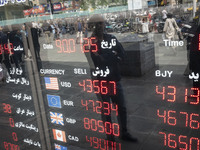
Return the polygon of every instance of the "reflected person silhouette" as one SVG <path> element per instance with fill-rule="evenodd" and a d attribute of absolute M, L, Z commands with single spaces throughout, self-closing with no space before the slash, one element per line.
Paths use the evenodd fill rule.
<path fill-rule="evenodd" d="M 36 57 L 36 58 L 39 62 L 41 60 L 40 55 L 40 46 L 39 39 L 38 24 L 36 23 L 32 23 L 31 31 L 33 42 L 34 49 Z"/>
<path fill-rule="evenodd" d="M 112 92 L 116 94 L 108 94 L 110 93 L 105 94 L 101 93 L 97 94 L 98 99 L 103 102 L 107 102 L 110 103 L 110 101 L 118 106 L 118 120 L 120 127 L 120 138 L 123 140 L 131 141 L 133 142 L 137 142 L 137 139 L 133 137 L 128 133 L 127 128 L 127 113 L 124 96 L 123 89 L 120 80 L 121 80 L 120 69 L 119 64 L 124 57 L 124 49 L 115 36 L 108 34 L 104 33 L 105 24 L 105 21 L 103 17 L 99 15 L 94 15 L 89 19 L 88 23 L 92 25 L 94 30 L 90 39 L 92 39 L 92 43 L 90 46 L 90 52 L 89 57 L 87 53 L 86 55 L 91 69 L 92 74 L 93 82 L 95 79 L 99 81 L 114 82 L 116 85 L 116 92 Z M 111 115 L 104 115 L 104 109 L 102 109 L 102 118 L 103 122 L 112 122 L 111 119 Z M 114 136 L 110 135 L 106 135 L 109 140 L 113 140 Z M 96 52 L 91 50 L 98 48 Z M 110 89 L 110 91 L 111 91 L 115 89 Z M 96 72 L 101 71 L 98 73 Z"/>

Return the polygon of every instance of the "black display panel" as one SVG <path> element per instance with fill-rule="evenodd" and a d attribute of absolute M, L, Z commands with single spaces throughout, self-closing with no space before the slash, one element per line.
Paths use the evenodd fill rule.
<path fill-rule="evenodd" d="M 198 14 L 190 10 L 193 3 L 189 4 L 182 2 L 150 2 L 145 3 L 141 1 L 128 1 L 121 6 L 112 3 L 112 8 L 107 2 L 108 7 L 87 7 L 77 0 L 75 1 L 54 3 L 50 10 L 49 5 L 41 5 L 37 11 L 35 6 L 31 13 L 28 9 L 23 11 L 28 20 L 10 20 L 10 22 L 3 21 L 0 30 L 0 85 L 1 89 L 0 98 L 0 149 L 11 150 L 24 150 L 28 149 L 35 150 L 88 150 L 92 149 L 107 150 L 139 150 L 160 149 L 199 150 L 199 105 L 200 101 L 199 78 L 199 40 L 200 36 Z M 72 8 L 81 8 L 74 12 L 68 12 Z"/>

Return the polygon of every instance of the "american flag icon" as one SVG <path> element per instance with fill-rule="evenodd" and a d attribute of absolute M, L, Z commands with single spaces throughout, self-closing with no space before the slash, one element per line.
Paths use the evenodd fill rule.
<path fill-rule="evenodd" d="M 63 116 L 64 115 L 60 113 L 50 112 L 51 123 L 52 123 L 64 126 Z"/>
<path fill-rule="evenodd" d="M 59 90 L 58 79 L 55 77 L 44 77 L 46 89 L 55 90 Z"/>

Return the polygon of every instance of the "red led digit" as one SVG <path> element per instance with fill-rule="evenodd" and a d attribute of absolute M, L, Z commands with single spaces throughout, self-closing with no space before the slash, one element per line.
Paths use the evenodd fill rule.
<path fill-rule="evenodd" d="M 96 131 L 97 131 L 97 123 L 95 119 L 91 119 L 91 130 Z"/>
<path fill-rule="evenodd" d="M 92 147 L 92 138 L 91 136 L 89 140 L 87 135 L 86 137 L 86 142 L 89 142 L 91 147 Z"/>
<path fill-rule="evenodd" d="M 100 84 L 101 90 L 101 94 L 105 95 L 109 93 L 108 92 L 107 81 L 102 80 L 100 83 L 101 85 Z"/>
<path fill-rule="evenodd" d="M 11 150 L 16 150 L 14 149 L 15 145 L 10 143 L 10 146 Z"/>
<path fill-rule="evenodd" d="M 111 146 L 112 150 L 113 150 L 113 142 L 108 140 L 107 141 L 107 149 L 109 150 Z"/>
<path fill-rule="evenodd" d="M 87 38 L 83 38 L 83 42 L 84 40 L 83 45 L 83 50 L 81 46 L 81 49 L 83 53 L 89 52 L 89 39 Z M 80 38 L 80 40 L 81 40 L 81 39 Z M 85 41 L 86 41 L 86 42 L 85 43 Z M 80 43 L 81 43 L 81 42 L 80 41 Z M 87 48 L 88 48 L 88 49 L 87 50 Z"/>
<path fill-rule="evenodd" d="M 167 101 L 171 102 L 175 102 L 176 98 L 176 88 L 173 86 L 168 86 L 169 90 L 170 88 L 174 90 L 172 91 L 174 92 L 170 93 L 167 94 L 173 96 L 173 98 L 171 99 L 167 99 Z"/>
<path fill-rule="evenodd" d="M 200 35 L 199 33 L 198 42 L 199 42 L 198 45 L 198 50 L 200 50 Z"/>
<path fill-rule="evenodd" d="M 14 141 L 18 141 L 17 135 L 14 131 L 12 134 L 12 136 Z"/>
<path fill-rule="evenodd" d="M 13 150 L 13 144 L 9 143 L 8 144 L 8 148 L 9 146 L 11 150 Z"/>
<path fill-rule="evenodd" d="M 180 135 L 179 138 L 179 146 L 180 144 L 179 148 L 180 146 L 179 150 L 188 150 L 188 144 L 186 143 L 187 137 L 187 136 Z M 183 145 L 183 146 L 182 147 L 182 145 Z"/>
<path fill-rule="evenodd" d="M 157 86 L 156 86 L 156 93 L 162 95 L 162 98 L 164 101 L 165 97 L 165 87 L 162 87 L 162 91 L 159 91 L 159 87 Z"/>
<path fill-rule="evenodd" d="M 88 130 L 90 129 L 90 120 L 88 118 L 84 118 L 84 128 Z"/>
<path fill-rule="evenodd" d="M 14 124 L 14 122 L 13 118 L 9 118 L 10 126 L 12 127 L 16 126 Z"/>
<path fill-rule="evenodd" d="M 115 123 L 114 122 L 112 126 L 113 132 L 114 137 L 115 136 L 119 136 L 120 134 L 120 129 L 119 124 Z"/>
<path fill-rule="evenodd" d="M 97 44 L 93 43 L 92 41 L 96 40 L 96 38 L 95 37 L 91 37 L 90 40 L 90 42 L 92 49 L 91 51 L 93 52 L 97 52 L 98 50 Z M 93 48 L 94 46 L 94 50 Z"/>
<path fill-rule="evenodd" d="M 76 48 L 75 50 L 75 43 L 74 39 L 69 39 L 69 46 L 70 52 L 75 52 Z M 72 50 L 71 46 L 72 47 L 74 48 Z M 72 45 L 71 44 L 72 42 Z"/>
<path fill-rule="evenodd" d="M 65 39 L 63 39 L 62 42 L 62 49 L 64 53 L 70 53 L 69 50 L 68 45 L 68 41 Z M 66 51 L 65 49 L 66 46 Z"/>
<path fill-rule="evenodd" d="M 4 148 L 7 150 L 9 150 L 9 147 L 7 142 L 4 142 Z"/>
<path fill-rule="evenodd" d="M 170 148 L 174 148 L 174 150 L 177 146 L 177 142 L 171 138 L 176 137 L 176 135 L 174 134 L 168 134 L 168 145 Z"/>
<path fill-rule="evenodd" d="M 82 107 L 83 105 L 86 109 L 87 111 L 88 109 L 88 105 L 87 100 L 85 100 L 85 104 L 83 100 L 81 100 Z"/>
<path fill-rule="evenodd" d="M 20 147 L 17 145 L 15 145 L 15 150 L 20 150 Z"/>
<path fill-rule="evenodd" d="M 175 126 L 176 125 L 176 121 L 177 119 L 176 118 L 171 116 L 172 112 L 174 114 L 176 114 L 176 111 L 169 110 L 168 113 L 168 117 L 167 121 L 169 125 Z"/>
<path fill-rule="evenodd" d="M 199 114 L 195 114 L 194 113 L 190 114 L 190 128 L 195 129 L 199 129 L 199 120 L 198 122 L 199 118 Z M 193 117 L 197 117 L 197 120 L 193 120 Z"/>
<path fill-rule="evenodd" d="M 85 84 L 85 81 L 84 79 L 82 83 L 80 82 L 79 81 L 79 86 L 83 87 L 83 91 L 87 91 L 86 90 L 85 86 L 86 88 Z"/>
<path fill-rule="evenodd" d="M 87 91 L 88 93 L 92 93 L 93 89 L 92 85 L 92 81 L 88 79 L 86 81 Z M 88 82 L 90 83 L 87 83 Z"/>
<path fill-rule="evenodd" d="M 93 80 L 93 83 L 94 93 L 100 93 L 99 80 Z"/>
<path fill-rule="evenodd" d="M 164 109 L 164 114 L 162 116 L 160 113 L 159 108 L 157 111 L 157 116 L 161 118 L 163 118 L 164 123 L 166 123 L 166 111 Z"/>
<path fill-rule="evenodd" d="M 4 105 L 3 110 L 4 108 L 4 113 L 10 113 L 8 114 L 12 113 L 10 104 L 2 103 Z"/>
<path fill-rule="evenodd" d="M 106 142 L 107 144 L 106 140 L 102 139 L 100 139 L 100 150 L 106 150 Z M 102 143 L 102 141 L 103 141 L 103 142 Z"/>
<path fill-rule="evenodd" d="M 94 145 L 93 147 L 97 149 L 99 148 L 99 139 L 95 137 L 93 137 L 93 141 Z M 95 146 L 95 144 L 96 144 L 96 145 Z"/>
<path fill-rule="evenodd" d="M 110 104 L 107 102 L 103 102 L 104 115 L 110 115 Z M 105 112 L 105 110 L 106 110 L 106 111 Z"/>
<path fill-rule="evenodd" d="M 102 120 L 99 120 L 97 123 L 99 128 L 100 128 L 99 132 L 102 133 L 104 133 L 104 125 Z"/>
<path fill-rule="evenodd" d="M 185 103 L 189 102 L 188 101 L 188 89 L 185 89 Z"/>
<path fill-rule="evenodd" d="M 0 55 L 2 55 L 2 45 L 0 43 Z"/>
<path fill-rule="evenodd" d="M 4 53 L 6 51 L 7 54 L 14 54 L 13 50 L 14 52 L 13 45 L 11 42 L 8 46 L 7 42 L 5 45 L 4 43 L 4 51 L 5 49 Z M 9 48 L 9 46 L 10 46 L 10 47 Z"/>
<path fill-rule="evenodd" d="M 89 103 L 92 103 L 93 112 L 95 112 L 96 108 L 95 110 L 95 105 L 93 100 L 89 100 Z"/>
<path fill-rule="evenodd" d="M 112 134 L 112 126 L 110 122 L 105 122 L 105 133 L 109 135 Z"/>
<path fill-rule="evenodd" d="M 113 90 L 113 95 L 116 95 L 116 82 L 114 81 L 109 81 L 110 85 L 112 84 L 113 85 L 111 89 Z"/>
<path fill-rule="evenodd" d="M 118 105 L 116 104 L 111 104 L 111 110 L 116 112 L 116 116 L 118 116 Z M 114 108 L 114 106 L 115 106 L 115 107 Z"/>
<path fill-rule="evenodd" d="M 200 93 L 198 88 L 191 88 L 191 90 L 196 91 L 197 91 L 197 95 L 191 95 L 191 97 L 196 98 L 196 102 L 190 102 L 190 104 L 194 104 L 195 105 L 199 104 L 199 99 Z"/>
<path fill-rule="evenodd" d="M 7 113 L 12 113 L 10 104 L 7 104 Z"/>
<path fill-rule="evenodd" d="M 100 105 L 96 106 L 96 113 L 98 114 L 102 114 L 101 110 L 102 112 L 102 102 L 101 101 L 97 101 L 95 102 L 99 104 Z"/>
<path fill-rule="evenodd" d="M 62 53 L 62 49 L 63 49 L 61 44 L 61 40 L 56 40 L 56 47 L 60 48 L 60 51 L 56 51 L 59 53 Z"/>
<path fill-rule="evenodd" d="M 199 139 L 194 137 L 190 138 L 190 145 L 189 150 L 193 150 L 192 147 L 193 145 L 193 141 L 196 141 L 197 143 L 197 150 L 199 150 Z"/>
<path fill-rule="evenodd" d="M 185 120 L 185 127 L 189 126 L 188 125 L 188 113 L 186 112 L 180 112 L 180 114 L 184 114 L 186 119 Z"/>
<path fill-rule="evenodd" d="M 10 150 L 13 150 L 13 144 L 9 143 L 8 144 L 9 146 L 7 147 L 10 147 Z"/>
<path fill-rule="evenodd" d="M 116 144 L 118 143 L 114 142 L 114 150 L 116 149 Z"/>
<path fill-rule="evenodd" d="M 121 150 L 121 143 L 119 143 L 119 150 Z"/>
<path fill-rule="evenodd" d="M 10 54 L 10 53 L 9 49 L 8 44 L 4 44 L 3 47 L 4 45 L 4 52 L 8 54 Z"/>

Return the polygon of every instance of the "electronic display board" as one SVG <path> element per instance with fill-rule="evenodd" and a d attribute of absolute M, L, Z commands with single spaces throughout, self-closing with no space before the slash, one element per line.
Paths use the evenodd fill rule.
<path fill-rule="evenodd" d="M 0 27 L 0 85 L 1 89 L 0 98 L 0 149 L 11 150 L 91 150 L 95 149 L 102 150 L 140 150 L 159 149 L 199 150 L 200 137 L 198 132 L 200 127 L 199 112 L 200 95 L 199 82 L 199 54 L 200 32 L 198 23 L 194 23 L 191 27 L 179 25 L 178 19 L 169 15 L 163 23 L 162 34 L 160 30 L 161 19 L 159 23 L 156 19 L 156 12 L 151 16 L 146 14 L 135 17 L 132 11 L 109 13 L 105 8 L 105 13 L 93 13 L 78 15 L 71 17 L 55 15 L 50 20 L 37 16 L 42 20 L 13 25 L 7 25 Z M 189 28 L 186 34 L 185 27 Z M 171 6 L 166 10 L 170 12 Z"/>

